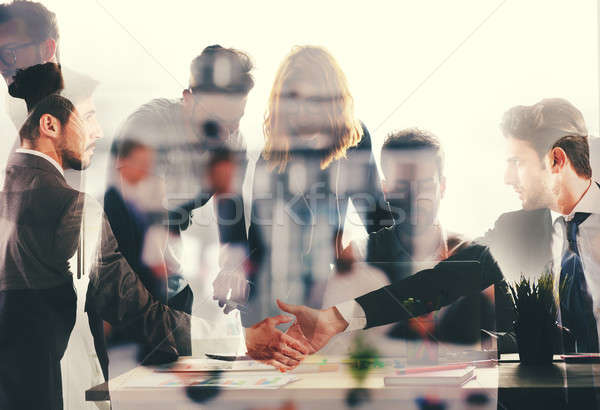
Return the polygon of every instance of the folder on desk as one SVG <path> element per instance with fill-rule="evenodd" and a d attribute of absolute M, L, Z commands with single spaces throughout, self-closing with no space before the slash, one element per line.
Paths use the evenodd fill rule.
<path fill-rule="evenodd" d="M 429 385 L 441 385 L 460 386 L 464 384 L 475 377 L 475 366 L 467 366 L 460 368 L 456 368 L 444 370 L 444 366 L 439 366 L 441 370 L 434 371 L 430 368 L 422 372 L 411 372 L 397 371 L 393 374 L 385 377 L 384 382 L 385 386 Z"/>

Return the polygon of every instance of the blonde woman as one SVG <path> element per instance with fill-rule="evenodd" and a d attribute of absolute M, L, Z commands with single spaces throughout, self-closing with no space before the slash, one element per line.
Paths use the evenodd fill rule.
<path fill-rule="evenodd" d="M 330 265 L 340 259 L 336 253 L 336 246 L 343 228 L 349 199 L 351 199 L 367 231 L 374 232 L 394 222 L 384 201 L 372 152 L 370 136 L 367 129 L 355 116 L 353 99 L 344 74 L 334 58 L 322 47 L 304 46 L 294 48 L 279 66 L 270 96 L 264 123 L 265 148 L 256 165 L 253 188 L 253 200 L 249 239 L 254 287 L 250 304 L 244 320 L 246 326 L 280 311 L 274 303 L 276 297 L 284 297 L 315 306 L 320 304 L 320 285 L 329 277 Z"/>

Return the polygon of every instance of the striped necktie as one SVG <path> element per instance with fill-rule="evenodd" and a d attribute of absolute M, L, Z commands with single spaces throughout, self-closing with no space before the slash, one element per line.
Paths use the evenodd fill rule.
<path fill-rule="evenodd" d="M 581 352 L 599 352 L 596 322 L 593 312 L 592 298 L 588 291 L 582 263 L 577 244 L 577 234 L 579 230 L 579 225 L 588 218 L 591 214 L 577 212 L 571 221 L 567 222 L 567 235 L 568 247 L 562 257 L 560 278 L 561 290 L 560 295 L 561 313 L 563 325 L 571 330 L 576 340 L 576 351 Z"/>

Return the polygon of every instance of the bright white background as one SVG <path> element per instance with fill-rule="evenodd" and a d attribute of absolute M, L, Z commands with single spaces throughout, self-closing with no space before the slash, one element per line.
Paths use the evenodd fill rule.
<path fill-rule="evenodd" d="M 392 129 L 417 126 L 429 129 L 439 136 L 446 149 L 448 189 L 442 210 L 442 221 L 451 229 L 475 236 L 489 228 L 500 213 L 520 207 L 516 195 L 503 185 L 504 147 L 498 124 L 504 111 L 515 104 L 532 104 L 545 97 L 565 97 L 583 112 L 592 135 L 598 135 L 598 4 L 592 0 L 560 1 L 536 0 L 381 1 L 307 1 L 297 2 L 269 1 L 182 1 L 63 0 L 43 2 L 57 14 L 61 31 L 61 52 L 64 65 L 90 74 L 102 82 L 96 93 L 99 116 L 105 130 L 107 146 L 116 127 L 137 106 L 155 97 L 178 97 L 187 83 L 189 63 L 205 46 L 216 43 L 245 50 L 252 56 L 256 65 L 256 86 L 250 96 L 242 128 L 250 148 L 259 150 L 262 144 L 261 121 L 276 67 L 294 44 L 313 44 L 326 46 L 336 58 L 347 75 L 355 98 L 357 114 L 368 125 L 374 139 L 376 153 L 386 134 Z"/>

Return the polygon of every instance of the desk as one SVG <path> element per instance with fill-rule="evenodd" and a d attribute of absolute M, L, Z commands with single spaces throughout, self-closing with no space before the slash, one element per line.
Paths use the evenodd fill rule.
<path fill-rule="evenodd" d="M 481 400 L 487 396 L 491 401 L 491 407 L 484 406 L 475 408 L 496 408 L 496 398 L 500 404 L 498 408 L 564 408 L 567 401 L 567 379 L 568 381 L 568 404 L 579 403 L 574 408 L 589 408 L 590 401 L 598 390 L 594 385 L 594 376 L 600 381 L 600 365 L 581 364 L 573 365 L 557 361 L 549 366 L 520 366 L 515 355 L 505 355 L 497 367 L 476 369 L 477 378 L 460 387 L 384 387 L 383 379 L 384 373 L 371 372 L 363 387 L 369 391 L 370 401 L 368 408 L 389 408 L 400 403 L 412 404 L 411 408 L 416 408 L 415 397 L 429 396 L 442 398 L 450 403 L 464 403 L 468 400 Z M 290 408 L 325 409 L 346 408 L 346 399 L 350 390 L 357 387 L 346 368 L 340 367 L 337 372 L 308 373 L 298 374 L 301 379 L 280 389 L 268 390 L 221 390 L 216 397 L 205 403 L 206 408 L 242 408 L 246 409 L 261 408 L 275 409 L 287 402 L 294 402 L 298 406 Z M 117 396 L 119 403 L 128 403 L 122 408 L 150 410 L 156 408 L 166 408 L 167 403 L 171 404 L 168 408 L 193 408 L 188 394 L 180 388 L 147 389 L 143 388 L 129 389 L 122 387 L 129 378 L 139 378 L 154 374 L 154 369 L 140 366 L 108 382 L 94 387 L 86 392 L 86 401 L 109 400 L 109 390 L 114 402 Z M 470 407 L 450 405 L 445 408 L 468 408 Z M 173 403 L 181 403 L 179 407 Z"/>

